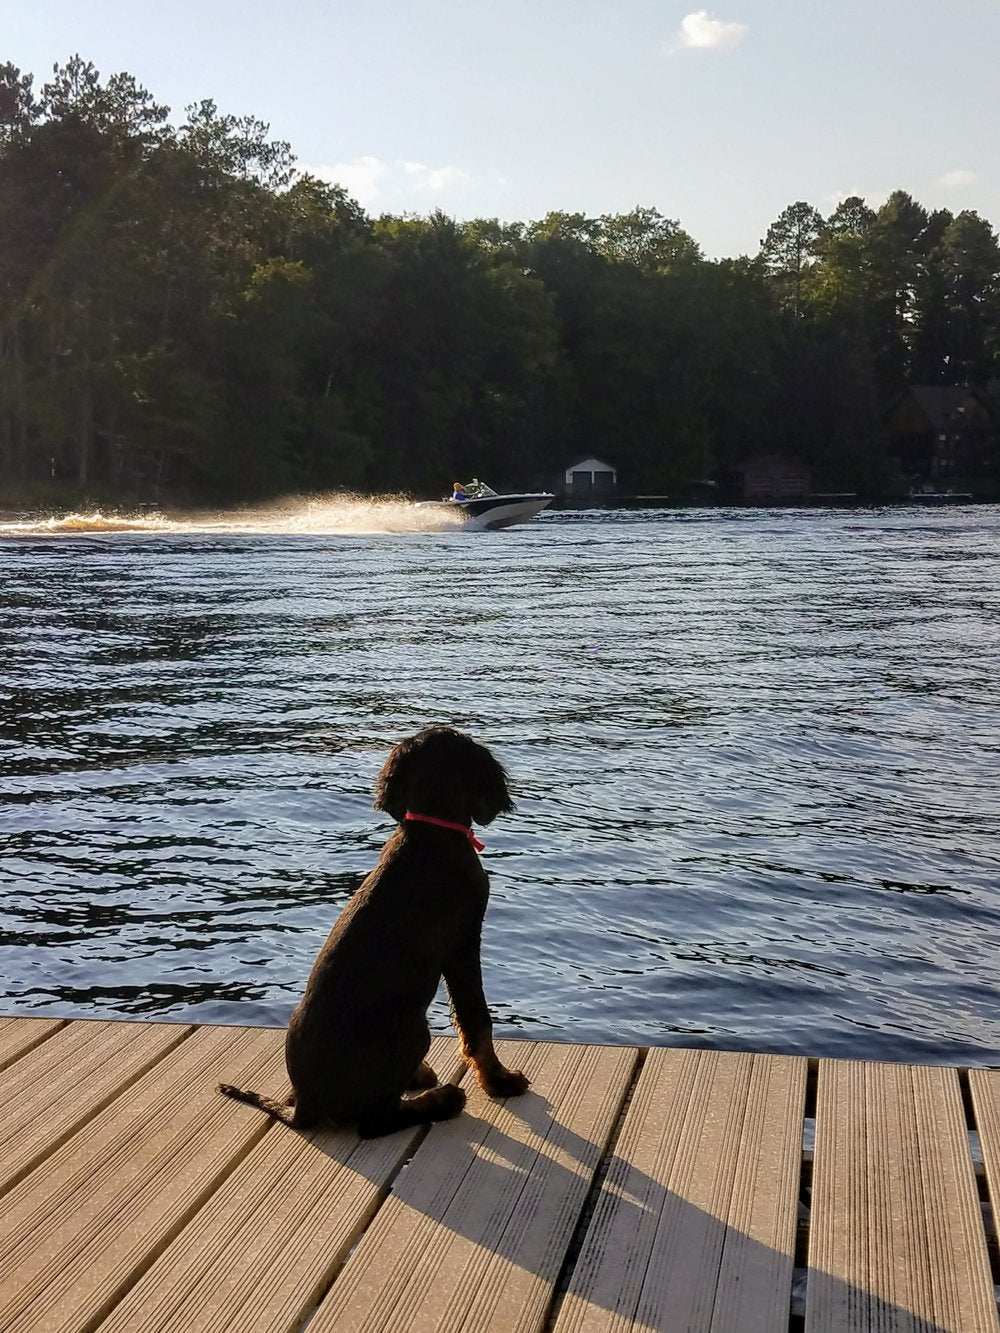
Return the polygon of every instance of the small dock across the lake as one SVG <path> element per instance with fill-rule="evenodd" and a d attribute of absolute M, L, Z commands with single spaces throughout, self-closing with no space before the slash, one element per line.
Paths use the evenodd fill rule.
<path fill-rule="evenodd" d="M 283 1034 L 272 1029 L 12 1018 L 0 1019 L 0 1330 L 4 1333 L 345 1333 L 598 1333 L 750 1333 L 886 1331 L 998 1333 L 995 1217 L 1000 1210 L 1000 1072 L 687 1050 L 522 1042 L 500 1043 L 502 1057 L 531 1075 L 531 1092 L 499 1105 L 470 1087 L 467 1113 L 450 1122 L 365 1143 L 346 1130 L 299 1134 L 215 1092 L 221 1079 L 284 1095 Z M 453 1038 L 437 1038 L 430 1056 L 443 1080 L 462 1074 Z"/>

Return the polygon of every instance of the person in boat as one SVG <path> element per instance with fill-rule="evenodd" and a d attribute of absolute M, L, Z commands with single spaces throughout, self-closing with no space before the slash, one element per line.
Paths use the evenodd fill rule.
<path fill-rule="evenodd" d="M 465 502 L 472 498 L 468 493 L 464 485 L 457 481 L 453 483 L 453 494 L 451 498 L 453 502 Z"/>

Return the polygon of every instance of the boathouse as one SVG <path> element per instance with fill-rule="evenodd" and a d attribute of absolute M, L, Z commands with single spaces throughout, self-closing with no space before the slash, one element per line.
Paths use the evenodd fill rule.
<path fill-rule="evenodd" d="M 617 488 L 617 470 L 610 464 L 598 458 L 588 457 L 573 464 L 565 470 L 563 481 L 563 494 L 577 503 L 603 504 L 614 496 Z"/>
<path fill-rule="evenodd" d="M 798 459 L 776 454 L 767 454 L 753 457 L 745 461 L 736 471 L 742 475 L 742 499 L 751 504 L 793 504 L 805 502 L 812 489 L 812 480 L 809 468 Z"/>

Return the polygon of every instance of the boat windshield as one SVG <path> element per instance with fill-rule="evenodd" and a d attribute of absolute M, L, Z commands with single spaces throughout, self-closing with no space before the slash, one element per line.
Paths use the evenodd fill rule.
<path fill-rule="evenodd" d="M 498 493 L 477 478 L 473 478 L 471 482 L 465 487 L 466 494 L 472 498 L 481 498 L 494 496 Z"/>

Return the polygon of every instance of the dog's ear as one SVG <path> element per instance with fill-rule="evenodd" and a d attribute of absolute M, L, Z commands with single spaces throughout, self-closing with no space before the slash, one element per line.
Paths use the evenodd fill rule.
<path fill-rule="evenodd" d="M 376 780 L 373 805 L 376 810 L 384 810 L 398 822 L 402 822 L 409 804 L 409 791 L 415 768 L 415 757 L 421 746 L 421 734 L 405 739 L 394 746 L 382 767 Z"/>
<path fill-rule="evenodd" d="M 468 782 L 472 803 L 471 815 L 474 822 L 483 825 L 488 824 L 500 814 L 513 811 L 514 803 L 510 793 L 508 776 L 505 770 L 486 747 L 473 742 L 468 765 Z"/>

